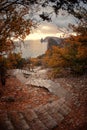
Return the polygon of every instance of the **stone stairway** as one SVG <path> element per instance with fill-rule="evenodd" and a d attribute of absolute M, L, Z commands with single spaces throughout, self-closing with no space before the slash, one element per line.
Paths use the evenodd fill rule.
<path fill-rule="evenodd" d="M 61 97 L 65 97 L 68 93 L 68 90 L 67 90 L 60 86 L 60 84 L 50 80 L 38 78 L 39 79 L 34 78 L 31 78 L 27 79 L 28 81 L 24 83 L 27 85 L 33 85 L 39 87 L 45 88 L 51 93 L 55 95 L 56 95 L 61 98 Z"/>
<path fill-rule="evenodd" d="M 17 69 L 13 71 L 15 72 L 13 73 L 16 77 L 18 79 L 23 83 L 26 85 L 33 85 L 39 87 L 45 88 L 51 93 L 58 96 L 60 98 L 65 97 L 68 93 L 69 91 L 62 87 L 60 84 L 53 81 L 49 79 L 44 79 L 46 74 L 46 70 L 40 70 L 36 72 L 29 72 L 25 70 L 21 70 Z M 24 74 L 29 74 L 30 75 L 29 78 L 24 77 Z"/>
<path fill-rule="evenodd" d="M 50 103 L 44 104 L 46 105 L 41 105 L 33 109 L 29 109 L 27 108 L 22 111 L 21 110 L 19 111 L 15 111 L 5 112 L 4 113 L 1 117 L 3 118 L 0 118 L 0 130 L 49 130 L 53 129 L 59 125 L 69 113 L 70 113 L 71 109 L 68 105 L 64 98 L 61 98 L 57 100 Z M 1 110 L 0 112 L 0 116 L 2 112 L 3 113 Z"/>

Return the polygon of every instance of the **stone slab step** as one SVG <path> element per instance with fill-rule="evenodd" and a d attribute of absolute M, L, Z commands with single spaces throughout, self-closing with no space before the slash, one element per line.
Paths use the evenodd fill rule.
<path fill-rule="evenodd" d="M 37 115 L 33 110 L 27 109 L 23 112 L 24 117 L 28 123 L 31 129 L 32 130 L 48 130 L 48 128 L 39 120 Z"/>
<path fill-rule="evenodd" d="M 41 111 L 44 110 L 43 108 L 47 109 L 48 106 L 51 107 L 51 109 L 54 108 L 55 106 L 60 106 L 65 103 L 65 98 L 61 98 L 57 100 L 50 103 L 47 103 L 46 105 L 41 105 L 35 108 L 34 111 L 37 111 L 40 110 Z M 41 110 L 40 109 L 41 109 Z"/>
<path fill-rule="evenodd" d="M 48 115 L 52 117 L 52 120 L 53 118 L 55 122 L 56 121 L 58 123 L 62 122 L 64 118 L 71 110 L 65 102 L 65 98 L 61 98 L 51 103 L 49 103 L 43 106 L 42 105 L 36 108 L 35 107 L 35 111 L 38 115 L 42 116 L 40 115 L 44 116 L 42 115 L 45 114 L 45 116 L 49 116 Z"/>
<path fill-rule="evenodd" d="M 9 113 L 9 117 L 11 120 L 15 128 L 15 130 L 30 130 L 30 128 L 26 121 L 21 113 L 14 111 L 16 112 L 11 112 Z"/>
<path fill-rule="evenodd" d="M 35 111 L 38 116 L 38 118 L 42 121 L 40 122 L 44 122 L 43 123 L 48 129 L 52 129 L 56 127 L 57 126 L 58 126 L 57 122 L 52 118 L 44 108 L 45 107 L 39 107 L 39 108 L 35 110 Z"/>
<path fill-rule="evenodd" d="M 49 114 L 58 124 L 63 121 L 64 117 L 61 113 L 57 112 L 57 111 L 54 106 L 53 108 L 52 106 L 48 104 L 46 105 L 45 105 L 44 109 L 46 109 L 46 110 Z"/>
<path fill-rule="evenodd" d="M 38 118 L 36 114 L 33 110 L 29 109 L 25 109 L 23 112 L 24 117 L 29 121 L 31 121 Z"/>
<path fill-rule="evenodd" d="M 48 128 L 37 118 L 38 119 L 34 119 L 30 122 L 28 122 L 31 129 L 32 130 L 48 130 Z"/>
<path fill-rule="evenodd" d="M 60 113 L 64 116 L 66 116 L 71 110 L 65 103 L 61 105 L 57 104 L 55 104 L 54 108 L 56 112 Z"/>
<path fill-rule="evenodd" d="M 53 107 L 56 106 L 60 106 L 65 103 L 65 98 L 61 98 L 49 104 Z"/>
<path fill-rule="evenodd" d="M 8 117 L 8 116 L 7 112 L 3 112 L 5 113 L 1 116 L 0 117 L 0 130 L 14 130 L 14 127 L 11 121 Z M 1 114 L 1 113 L 0 112 L 0 114 Z"/>
<path fill-rule="evenodd" d="M 65 104 L 63 104 L 61 108 L 61 110 L 65 115 L 69 115 L 67 114 L 72 110 Z"/>
<path fill-rule="evenodd" d="M 53 108 L 56 112 L 60 113 L 65 116 L 66 115 L 71 111 L 71 108 L 66 104 L 68 103 L 66 103 L 64 98 L 60 98 L 60 99 L 49 104 L 51 110 Z M 46 106 L 45 105 L 45 107 L 46 107 Z"/>

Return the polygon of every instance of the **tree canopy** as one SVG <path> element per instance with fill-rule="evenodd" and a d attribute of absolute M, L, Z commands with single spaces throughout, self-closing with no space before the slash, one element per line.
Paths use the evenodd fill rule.
<path fill-rule="evenodd" d="M 87 68 L 87 53 L 86 55 L 87 49 L 87 25 L 82 24 L 82 26 L 80 25 L 77 27 L 75 27 L 73 26 L 74 31 L 78 34 L 75 36 L 71 36 L 68 38 L 64 39 L 64 41 L 63 46 L 59 47 L 61 46 L 53 46 L 51 50 L 47 50 L 46 54 L 43 60 L 43 62 L 44 62 L 46 66 L 53 68 L 55 69 L 53 70 L 57 70 L 53 72 L 55 72 L 55 76 L 57 76 L 57 75 L 59 71 L 59 70 L 68 68 L 70 71 L 71 72 L 75 74 L 84 74 L 86 72 Z M 53 74 L 54 76 L 54 73 Z"/>
<path fill-rule="evenodd" d="M 27 15 L 29 10 L 24 6 L 20 5 L 17 0 L 12 1 L 8 0 L 1 0 L 0 5 L 0 55 L 4 55 L 2 54 L 5 53 L 7 54 L 7 52 L 12 50 L 15 46 L 14 45 L 13 38 L 17 38 L 24 39 L 26 36 L 27 35 L 30 33 L 30 30 L 33 25 L 32 24 L 32 20 L 28 18 L 27 20 L 26 17 L 25 19 L 26 13 Z"/>

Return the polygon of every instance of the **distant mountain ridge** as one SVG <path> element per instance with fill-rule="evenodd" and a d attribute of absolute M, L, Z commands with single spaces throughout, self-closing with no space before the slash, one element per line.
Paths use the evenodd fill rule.
<path fill-rule="evenodd" d="M 47 45 L 47 49 L 51 49 L 53 45 L 54 46 L 61 46 L 61 42 L 63 41 L 63 38 L 53 37 L 46 37 L 45 39 L 41 39 L 41 43 L 45 42 L 49 43 Z"/>

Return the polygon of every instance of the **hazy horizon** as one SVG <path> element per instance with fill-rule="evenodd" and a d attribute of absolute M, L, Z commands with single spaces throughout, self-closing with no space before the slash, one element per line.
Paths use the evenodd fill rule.
<path fill-rule="evenodd" d="M 24 44 L 21 45 L 22 56 L 23 58 L 36 57 L 40 55 L 44 54 L 47 49 L 47 42 L 43 43 L 40 42 L 40 40 L 26 40 L 25 39 Z M 19 50 L 20 52 L 20 48 L 16 48 L 17 53 Z"/>

